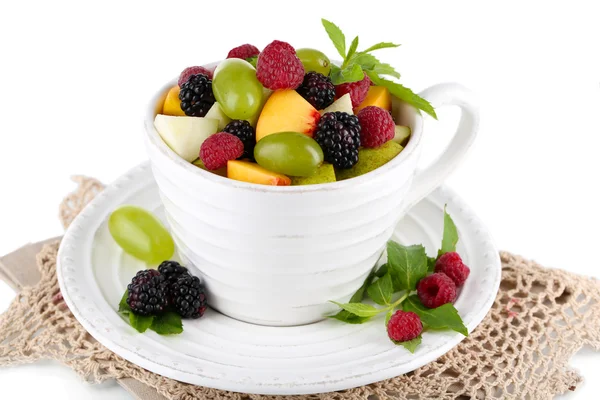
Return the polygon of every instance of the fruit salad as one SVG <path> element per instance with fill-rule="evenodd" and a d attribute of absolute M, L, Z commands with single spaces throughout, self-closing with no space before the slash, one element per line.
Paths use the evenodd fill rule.
<path fill-rule="evenodd" d="M 340 65 L 332 64 L 326 53 L 310 48 L 296 49 L 288 43 L 276 39 L 261 50 L 251 44 L 244 44 L 229 51 L 227 58 L 211 70 L 197 65 L 182 70 L 177 84 L 168 91 L 160 114 L 156 115 L 154 125 L 163 141 L 180 157 L 198 167 L 227 178 L 256 184 L 286 186 L 330 183 L 363 175 L 386 164 L 401 152 L 411 136 L 410 127 L 396 124 L 392 116 L 393 97 L 435 117 L 435 111 L 428 102 L 394 80 L 400 76 L 394 68 L 378 60 L 372 53 L 377 50 L 400 46 L 394 43 L 382 42 L 359 51 L 357 36 L 347 49 L 344 35 L 337 25 L 322 19 L 323 25 L 343 61 Z"/>

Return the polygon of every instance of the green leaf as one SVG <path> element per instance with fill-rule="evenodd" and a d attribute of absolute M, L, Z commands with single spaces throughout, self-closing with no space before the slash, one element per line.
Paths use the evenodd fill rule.
<path fill-rule="evenodd" d="M 435 264 L 437 260 L 435 257 L 427 257 L 427 272 L 429 273 L 433 273 L 435 269 Z"/>
<path fill-rule="evenodd" d="M 367 290 L 369 297 L 376 303 L 380 305 L 389 305 L 394 291 L 392 281 L 389 273 L 388 273 L 370 285 Z"/>
<path fill-rule="evenodd" d="M 256 68 L 257 62 L 258 57 L 256 56 L 252 56 L 254 57 L 247 58 L 246 61 L 250 63 L 254 68 Z"/>
<path fill-rule="evenodd" d="M 341 311 L 335 315 L 329 317 L 329 318 L 336 319 L 343 322 L 351 324 L 361 324 L 369 320 L 370 320 L 371 317 L 360 317 L 347 311 L 343 310 Z"/>
<path fill-rule="evenodd" d="M 447 212 L 444 206 L 444 223 L 443 236 L 441 248 L 438 253 L 438 257 L 445 253 L 452 252 L 456 251 L 456 246 L 459 239 L 458 232 L 455 224 L 451 217 Z"/>
<path fill-rule="evenodd" d="M 360 53 L 356 53 L 348 63 L 351 64 L 357 64 L 361 66 L 365 71 L 374 69 L 376 65 L 381 64 L 381 62 L 375 57 L 369 54 L 362 52 L 358 52 Z"/>
<path fill-rule="evenodd" d="M 332 70 L 330 76 L 331 80 L 334 85 L 338 85 L 344 83 L 356 82 L 364 79 L 364 74 L 361 67 L 357 64 L 353 64 L 338 72 L 337 70 Z"/>
<path fill-rule="evenodd" d="M 390 309 L 386 315 L 385 323 L 386 329 L 389 322 L 389 321 L 393 315 L 395 311 L 394 309 Z"/>
<path fill-rule="evenodd" d="M 391 65 L 384 63 L 380 63 L 376 65 L 375 65 L 373 69 L 372 70 L 379 75 L 387 75 L 392 76 L 396 78 L 400 78 L 400 73 L 397 72 Z"/>
<path fill-rule="evenodd" d="M 453 304 L 448 303 L 434 309 L 426 308 L 421 302 L 417 295 L 412 295 L 404 302 L 403 307 L 404 311 L 411 311 L 416 313 L 420 317 L 423 324 L 432 329 L 451 329 L 464 335 L 464 336 L 468 336 L 468 331 L 456 309 Z"/>
<path fill-rule="evenodd" d="M 335 302 L 331 301 L 340 307 L 345 310 L 351 313 L 360 317 L 364 317 L 369 318 L 377 315 L 387 310 L 388 309 L 379 309 L 367 304 L 359 303 L 346 303 L 344 304 Z"/>
<path fill-rule="evenodd" d="M 349 312 L 345 310 L 343 310 L 328 318 L 336 319 L 346 323 L 355 324 L 361 324 L 365 322 L 371 318 L 360 317 Z M 375 272 L 371 272 L 363 284 L 354 294 L 349 301 L 351 303 L 360 303 L 364 299 L 366 290 L 370 286 L 372 282 L 375 277 Z"/>
<path fill-rule="evenodd" d="M 118 311 L 120 313 L 124 315 L 128 315 L 131 313 L 131 309 L 129 305 L 127 304 L 128 290 L 126 289 L 124 294 L 119 304 Z"/>
<path fill-rule="evenodd" d="M 375 277 L 376 276 L 380 278 L 384 276 L 388 272 L 388 268 L 387 263 L 380 266 L 375 273 Z"/>
<path fill-rule="evenodd" d="M 325 19 L 321 19 L 322 23 L 328 35 L 341 57 L 345 59 L 346 53 L 345 35 L 343 33 L 340 28 L 331 22 Z"/>
<path fill-rule="evenodd" d="M 152 322 L 150 329 L 161 335 L 166 335 L 179 334 L 183 332 L 183 328 L 181 316 L 174 312 L 169 311 L 164 314 L 155 317 Z"/>
<path fill-rule="evenodd" d="M 388 268 L 390 272 L 395 291 L 403 290 L 414 291 L 419 280 L 426 276 L 427 272 L 427 257 L 425 248 L 421 245 L 404 246 L 390 240 L 387 245 L 388 263 Z"/>
<path fill-rule="evenodd" d="M 363 51 L 364 53 L 368 53 L 379 49 L 390 48 L 396 48 L 400 46 L 400 44 L 396 44 L 389 42 L 381 42 L 374 45 Z"/>
<path fill-rule="evenodd" d="M 129 319 L 130 325 L 139 332 L 142 333 L 146 331 L 152 324 L 155 316 L 143 316 L 132 313 L 129 313 Z"/>
<path fill-rule="evenodd" d="M 422 340 L 422 336 L 420 334 L 418 337 L 412 340 L 403 342 L 393 342 L 397 345 L 400 345 L 407 349 L 410 353 L 414 354 L 414 351 L 415 353 L 417 347 L 421 344 Z"/>
<path fill-rule="evenodd" d="M 433 118 L 437 119 L 437 116 L 433 107 L 428 101 L 422 98 L 409 89 L 398 83 L 382 78 L 376 72 L 367 70 L 366 73 L 375 85 L 386 87 L 390 92 L 393 95 L 416 108 L 425 112 L 432 116 Z"/>
<path fill-rule="evenodd" d="M 360 37 L 356 36 L 351 43 L 350 47 L 347 54 L 345 58 L 346 62 L 347 63 L 352 57 L 355 53 L 357 49 L 359 42 L 359 38 Z"/>

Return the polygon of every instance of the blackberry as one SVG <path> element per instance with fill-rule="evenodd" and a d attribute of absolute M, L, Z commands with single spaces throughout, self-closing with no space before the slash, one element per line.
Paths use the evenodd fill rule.
<path fill-rule="evenodd" d="M 168 290 L 165 277 L 156 270 L 148 269 L 139 271 L 128 286 L 128 290 L 127 303 L 134 314 L 143 315 L 143 316 L 160 314 L 168 307 Z"/>
<path fill-rule="evenodd" d="M 255 133 L 255 129 L 251 126 L 249 122 L 245 120 L 234 120 L 225 126 L 223 131 L 231 134 L 237 137 L 241 140 L 244 145 L 244 152 L 242 158 L 254 159 L 254 149 L 256 142 Z"/>
<path fill-rule="evenodd" d="M 166 281 L 169 283 L 174 283 L 180 276 L 185 274 L 189 275 L 188 269 L 182 266 L 176 261 L 164 261 L 159 265 L 158 270 L 160 274 L 164 276 Z"/>
<path fill-rule="evenodd" d="M 335 92 L 335 87 L 330 78 L 316 72 L 310 72 L 305 75 L 302 83 L 296 90 L 299 94 L 318 110 L 324 109 L 334 102 Z"/>
<path fill-rule="evenodd" d="M 198 277 L 187 275 L 181 275 L 170 287 L 171 293 L 173 300 L 173 305 L 178 314 L 185 318 L 197 319 L 203 315 L 206 309 L 207 303 L 204 289 Z"/>
<path fill-rule="evenodd" d="M 325 160 L 340 169 L 348 169 L 355 165 L 358 161 L 358 150 L 361 144 L 360 137 L 360 132 L 361 128 L 357 117 L 344 112 L 330 112 L 323 115 L 320 120 L 315 131 L 314 138 L 319 144 L 324 152 Z"/>
<path fill-rule="evenodd" d="M 179 96 L 181 108 L 187 116 L 204 117 L 215 102 L 214 95 L 212 89 L 212 80 L 207 76 L 203 74 L 197 74 L 195 75 L 191 75 L 185 83 L 181 86 Z"/>

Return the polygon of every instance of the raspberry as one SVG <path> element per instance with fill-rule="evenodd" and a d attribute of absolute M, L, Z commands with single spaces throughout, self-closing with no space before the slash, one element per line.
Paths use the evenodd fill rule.
<path fill-rule="evenodd" d="M 314 134 L 314 138 L 322 148 L 326 161 L 332 164 L 337 168 L 348 169 L 355 165 L 358 161 L 358 149 L 361 145 L 360 132 L 360 125 L 357 117 L 343 112 L 330 112 L 324 114 L 321 118 Z"/>
<path fill-rule="evenodd" d="M 165 277 L 160 274 L 158 270 L 148 269 L 139 271 L 128 286 L 128 293 L 126 301 L 134 314 L 146 316 L 149 315 L 156 315 L 162 313 L 168 305 L 168 289 L 165 281 Z"/>
<path fill-rule="evenodd" d="M 387 326 L 388 335 L 391 340 L 395 342 L 402 342 L 409 341 L 418 337 L 423 332 L 423 325 L 418 315 L 413 312 L 406 312 L 398 309 L 390 319 Z"/>
<path fill-rule="evenodd" d="M 173 305 L 178 314 L 185 318 L 190 318 L 194 319 L 199 318 L 204 314 L 207 306 L 205 291 L 198 277 L 187 275 L 182 275 L 171 286 L 171 293 L 173 297 Z"/>
<path fill-rule="evenodd" d="M 245 120 L 234 120 L 226 125 L 223 131 L 231 134 L 237 137 L 241 140 L 244 145 L 244 153 L 241 157 L 252 159 L 254 159 L 254 149 L 256 142 L 255 133 L 255 129 L 251 126 L 249 122 Z"/>
<path fill-rule="evenodd" d="M 178 278 L 183 275 L 189 275 L 188 269 L 182 266 L 176 261 L 164 261 L 159 265 L 158 270 L 160 274 L 164 276 L 166 281 L 170 283 L 174 282 Z"/>
<path fill-rule="evenodd" d="M 258 58 L 257 65 L 257 79 L 267 88 L 272 90 L 285 89 L 295 89 L 300 86 L 304 78 L 304 68 L 293 47 L 287 43 L 276 40 L 267 45 Z"/>
<path fill-rule="evenodd" d="M 230 50 L 226 58 L 228 59 L 232 58 L 236 58 L 245 59 L 260 55 L 258 48 L 250 44 L 245 44 L 240 46 L 234 48 L 234 49 Z"/>
<path fill-rule="evenodd" d="M 180 87 L 189 80 L 189 78 L 193 75 L 201 74 L 205 75 L 212 80 L 213 76 L 213 72 L 201 66 L 194 66 L 186 68 L 182 71 L 178 80 L 178 84 Z"/>
<path fill-rule="evenodd" d="M 350 93 L 353 108 L 358 107 L 366 97 L 368 91 L 371 84 L 371 81 L 365 73 L 363 80 L 355 82 L 341 84 L 336 86 L 336 98 L 342 97 L 345 93 Z"/>
<path fill-rule="evenodd" d="M 181 101 L 181 108 L 187 116 L 204 117 L 215 102 L 215 100 L 212 89 L 212 81 L 207 75 L 201 74 L 197 74 L 195 75 L 191 75 L 185 83 L 181 87 L 179 98 Z"/>
<path fill-rule="evenodd" d="M 318 110 L 324 109 L 334 102 L 335 94 L 335 87 L 332 83 L 330 78 L 316 72 L 309 72 L 304 77 L 302 84 L 298 87 L 297 92 L 312 105 Z"/>
<path fill-rule="evenodd" d="M 454 302 L 456 298 L 456 286 L 453 280 L 444 274 L 440 273 L 435 273 L 420 280 L 417 286 L 417 293 L 419 298 L 424 305 L 429 308 L 436 308 L 445 304 L 448 303 Z"/>
<path fill-rule="evenodd" d="M 449 252 L 440 256 L 436 262 L 435 267 L 435 272 L 443 273 L 453 280 L 457 287 L 461 287 L 467 279 L 470 273 L 469 267 L 464 264 L 459 254 L 455 252 Z"/>
<path fill-rule="evenodd" d="M 362 109 L 357 115 L 361 128 L 361 144 L 365 147 L 377 148 L 395 137 L 395 124 L 389 112 L 379 107 L 373 106 L 369 106 Z"/>
<path fill-rule="evenodd" d="M 215 170 L 227 166 L 227 161 L 236 159 L 241 157 L 244 151 L 244 146 L 241 140 L 237 137 L 228 133 L 222 132 L 210 136 L 202 143 L 200 151 L 200 157 L 206 168 L 210 170 Z"/>

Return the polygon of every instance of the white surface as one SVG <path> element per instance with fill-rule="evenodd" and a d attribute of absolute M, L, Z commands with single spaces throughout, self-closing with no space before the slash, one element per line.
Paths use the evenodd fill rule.
<path fill-rule="evenodd" d="M 488 225 L 500 247 L 549 265 L 599 277 L 599 264 L 590 252 L 597 247 L 600 214 L 596 212 L 600 145 L 600 29 L 594 2 L 502 1 L 382 1 L 341 9 L 337 2 L 304 0 L 291 17 L 269 17 L 257 12 L 257 2 L 145 2 L 142 9 L 133 2 L 110 1 L 94 2 L 38 1 L 0 2 L 0 115 L 3 119 L 0 140 L 0 253 L 5 253 L 28 241 L 47 238 L 62 232 L 56 216 L 58 201 L 73 187 L 67 177 L 72 174 L 88 174 L 109 182 L 145 159 L 141 137 L 144 106 L 156 88 L 186 66 L 224 57 L 230 48 L 247 41 L 261 47 L 276 38 L 290 41 L 294 46 L 323 48 L 332 58 L 336 55 L 318 22 L 321 15 L 338 23 L 351 38 L 358 33 L 365 46 L 383 40 L 403 43 L 398 50 L 382 50 L 379 57 L 399 68 L 404 83 L 418 91 L 439 81 L 459 81 L 474 90 L 481 100 L 482 120 L 480 135 L 466 161 L 448 181 Z M 60 366 L 32 366 L 0 369 L 0 383 L 3 397 L 29 399 L 129 398 L 119 388 L 100 390 L 78 382 L 75 375 Z M 600 380 L 594 379 L 600 366 L 600 355 L 575 356 L 572 364 L 587 380 L 570 398 L 594 398 L 600 390 Z M 443 133 L 456 123 L 456 112 L 443 110 L 438 123 L 426 120 L 430 147 L 443 146 Z M 14 295 L 0 282 L 0 309 L 6 308 Z"/>
<path fill-rule="evenodd" d="M 221 177 L 198 168 L 183 160 L 164 143 L 154 125 L 157 104 L 161 104 L 170 87 L 176 83 L 174 79 L 158 91 L 149 105 L 145 123 L 147 135 L 145 141 L 152 169 L 179 254 L 187 263 L 195 266 L 195 274 L 203 278 L 212 307 L 230 317 L 251 323 L 274 326 L 295 326 L 314 322 L 337 309 L 330 301 L 346 302 L 362 284 L 380 255 L 396 224 L 409 205 L 413 205 L 442 183 L 466 154 L 477 134 L 478 114 L 469 91 L 457 84 L 434 85 L 426 89 L 427 98 L 439 107 L 459 105 L 463 113 L 459 130 L 445 133 L 454 137 L 435 163 L 415 175 L 423 145 L 423 120 L 414 109 L 399 101 L 394 101 L 392 112 L 396 123 L 410 127 L 413 135 L 402 153 L 384 166 L 364 176 L 325 185 L 297 186 L 282 187 L 251 184 Z M 133 179 L 121 186 L 126 187 L 137 181 Z"/>
<path fill-rule="evenodd" d="M 57 259 L 58 282 L 68 307 L 90 334 L 115 353 L 149 370 L 174 379 L 198 385 L 239 392 L 280 395 L 330 392 L 364 385 L 409 372 L 440 357 L 462 340 L 464 336 L 453 331 L 423 333 L 423 342 L 414 355 L 390 342 L 383 327 L 383 314 L 374 321 L 360 326 L 344 324 L 331 319 L 308 325 L 292 327 L 273 327 L 248 324 L 209 310 L 201 320 L 184 321 L 184 332 L 176 337 L 162 337 L 151 332 L 141 335 L 117 314 L 117 306 L 131 277 L 141 268 L 140 262 L 125 254 L 112 238 L 107 227 L 108 216 L 118 205 L 131 204 L 150 210 L 165 221 L 166 210 L 162 205 L 149 163 L 143 163 L 120 178 L 99 195 L 72 224 L 64 236 Z M 392 231 L 393 239 L 405 244 L 422 243 L 430 254 L 435 254 L 442 240 L 443 210 L 445 205 L 455 221 L 461 239 L 457 250 L 471 269 L 471 273 L 455 304 L 470 332 L 483 320 L 493 302 L 500 283 L 501 267 L 498 252 L 489 233 L 467 205 L 448 189 L 440 188 L 414 206 Z"/>

